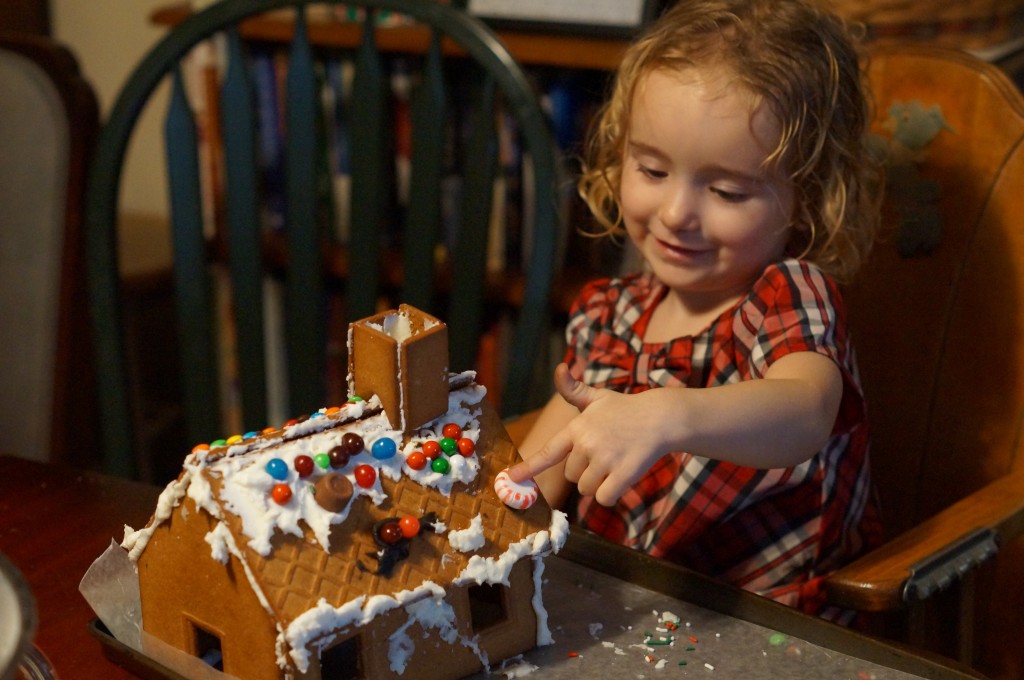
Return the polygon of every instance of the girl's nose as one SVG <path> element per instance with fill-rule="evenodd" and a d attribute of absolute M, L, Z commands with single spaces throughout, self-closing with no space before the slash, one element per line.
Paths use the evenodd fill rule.
<path fill-rule="evenodd" d="M 663 198 L 658 214 L 659 220 L 669 229 L 674 231 L 694 228 L 698 223 L 696 210 L 697 198 L 691 189 L 682 186 L 675 188 Z"/>

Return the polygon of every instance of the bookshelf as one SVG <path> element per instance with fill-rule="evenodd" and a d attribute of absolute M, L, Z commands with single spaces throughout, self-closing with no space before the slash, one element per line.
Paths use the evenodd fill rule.
<path fill-rule="evenodd" d="M 617 66 L 628 44 L 625 39 L 509 30 L 500 30 L 495 32 L 520 64 L 532 66 L 547 66 L 559 68 L 611 71 Z M 362 28 L 357 24 L 319 16 L 310 16 L 308 26 L 309 37 L 312 44 L 326 48 L 353 48 L 359 44 Z M 385 52 L 412 54 L 426 53 L 430 38 L 428 29 L 418 26 L 390 26 L 378 28 L 376 37 L 378 48 Z M 243 23 L 241 34 L 246 39 L 270 42 L 286 42 L 291 39 L 293 23 L 289 13 L 275 13 L 251 19 Z M 193 10 L 188 1 L 159 8 L 150 15 L 153 24 L 171 27 L 181 22 L 192 14 Z M 442 49 L 447 54 L 456 55 L 460 52 L 452 43 L 446 43 Z"/>

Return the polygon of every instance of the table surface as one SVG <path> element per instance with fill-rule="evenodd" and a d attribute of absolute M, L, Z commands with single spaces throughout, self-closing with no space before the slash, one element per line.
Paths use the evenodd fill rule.
<path fill-rule="evenodd" d="M 556 644 L 530 651 L 520 663 L 544 670 L 534 677 L 651 677 L 657 666 L 681 677 L 714 671 L 717 677 L 855 678 L 968 677 L 943 661 L 925 658 L 655 560 L 574 532 L 558 559 L 549 559 L 545 575 L 545 599 Z M 77 589 L 82 575 L 112 541 L 121 539 L 124 525 L 143 527 L 152 513 L 160 489 L 150 485 L 0 456 L 0 550 L 24 573 L 36 599 L 40 617 L 36 641 L 62 678 L 115 680 L 136 677 L 104 658 L 101 643 L 86 630 L 95 615 Z M 670 610 L 684 621 L 674 645 L 642 649 L 646 632 L 657 632 L 657 613 Z"/>

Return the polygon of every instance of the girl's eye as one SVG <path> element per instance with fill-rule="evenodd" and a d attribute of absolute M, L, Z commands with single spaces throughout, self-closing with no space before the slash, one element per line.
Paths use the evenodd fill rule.
<path fill-rule="evenodd" d="M 639 171 L 644 175 L 652 179 L 664 179 L 669 174 L 664 171 L 656 170 L 642 164 L 638 164 Z"/>
<path fill-rule="evenodd" d="M 724 200 L 724 201 L 732 203 L 738 203 L 743 201 L 747 198 L 747 194 L 740 192 L 736 192 L 714 187 L 711 187 L 710 191 Z"/>

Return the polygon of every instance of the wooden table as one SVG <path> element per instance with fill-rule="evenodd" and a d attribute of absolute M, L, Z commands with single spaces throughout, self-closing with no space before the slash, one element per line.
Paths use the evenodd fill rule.
<path fill-rule="evenodd" d="M 751 645 L 751 638 L 765 639 L 765 631 L 776 631 L 789 637 L 798 652 L 818 653 L 826 668 L 817 663 L 805 673 L 789 673 L 789 677 L 831 677 L 827 665 L 840 657 L 882 669 L 878 677 L 902 677 L 899 671 L 930 678 L 970 678 L 970 673 L 942 660 L 928 659 L 820 620 L 685 570 L 574 531 L 551 569 L 545 597 L 552 623 L 557 623 L 556 645 L 532 651 L 527 657 L 542 668 L 541 678 L 576 678 L 582 667 L 567 659 L 566 649 L 581 650 L 588 677 L 626 677 L 609 650 L 586 629 L 601 613 L 619 603 L 651 602 L 680 608 L 709 634 L 711 622 L 723 634 L 719 658 L 746 654 L 745 667 L 763 666 L 760 640 Z M 116 680 L 135 677 L 104 658 L 101 643 L 86 630 L 94 614 L 77 589 L 83 574 L 113 539 L 120 540 L 125 523 L 138 529 L 148 521 L 160 490 L 153 486 L 0 456 L 0 550 L 24 573 L 37 601 L 40 622 L 35 642 L 49 658 L 63 680 Z M 604 595 L 588 609 L 578 590 L 584 582 Z M 705 657 L 695 656 L 689 672 L 702 671 Z M 618 646 L 628 648 L 633 636 L 619 632 Z M 715 677 L 743 677 L 731 675 L 720 667 Z M 604 634 L 606 642 L 614 638 L 609 624 Z M 649 670 L 636 660 L 638 675 Z"/>
<path fill-rule="evenodd" d="M 138 528 L 145 524 L 153 511 L 160 490 L 156 487 L 115 478 L 63 469 L 0 455 L 0 549 L 24 574 L 37 601 L 39 624 L 35 642 L 50 660 L 62 680 L 117 680 L 136 677 L 104 659 L 100 643 L 87 632 L 87 623 L 94 618 L 93 612 L 77 589 L 82 575 L 113 539 L 120 540 L 126 523 Z"/>

